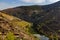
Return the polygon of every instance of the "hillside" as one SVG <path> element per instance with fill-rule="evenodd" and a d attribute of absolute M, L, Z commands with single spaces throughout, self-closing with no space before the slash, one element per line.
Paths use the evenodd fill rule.
<path fill-rule="evenodd" d="M 37 40 L 39 39 L 34 36 L 33 35 L 33 34 L 29 32 L 32 30 L 28 29 L 32 26 L 32 23 L 27 22 L 23 20 L 17 18 L 6 14 L 5 13 L 1 13 L 0 11 L 0 40 Z"/>
<path fill-rule="evenodd" d="M 35 16 L 35 17 L 37 16 L 37 18 L 39 17 L 40 18 L 41 16 L 44 16 L 47 15 L 48 12 L 50 14 L 59 12 L 60 9 L 60 1 L 53 4 L 50 4 L 51 5 L 39 6 L 39 5 L 32 5 L 32 6 L 20 6 L 21 7 L 9 8 L 9 9 L 2 10 L 1 12 L 8 13 L 9 14 L 25 20 L 27 21 L 33 22 L 34 21 L 35 22 L 36 21 L 35 18 L 33 18 L 32 16 Z M 53 15 L 54 15 L 54 14 Z M 58 15 L 58 14 L 57 14 Z M 37 15 L 38 15 L 38 16 Z M 38 21 L 38 20 L 37 20 Z"/>
<path fill-rule="evenodd" d="M 3 10 L 0 12 L 6 13 L 10 15 L 12 15 L 19 18 L 29 22 L 33 23 L 33 27 L 32 27 L 37 33 L 46 35 L 46 36 L 50 37 L 52 34 L 54 40 L 56 37 L 60 39 L 60 1 L 58 2 L 57 2 L 53 4 L 42 6 L 37 5 L 31 6 L 22 6 L 8 9 L 4 10 Z"/>

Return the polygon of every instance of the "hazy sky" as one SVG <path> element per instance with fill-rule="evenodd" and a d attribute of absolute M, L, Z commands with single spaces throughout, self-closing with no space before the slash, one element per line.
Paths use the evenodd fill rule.
<path fill-rule="evenodd" d="M 50 4 L 55 2 L 60 1 L 60 0 L 0 0 L 0 10 L 2 10 L 8 8 L 19 6 L 26 5 L 45 5 Z"/>

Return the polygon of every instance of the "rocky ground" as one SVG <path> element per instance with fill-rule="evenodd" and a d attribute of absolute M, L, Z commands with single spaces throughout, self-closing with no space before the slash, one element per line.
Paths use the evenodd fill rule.
<path fill-rule="evenodd" d="M 22 20 L 21 19 L 15 18 L 13 16 L 9 16 L 9 15 L 0 12 L 0 40 L 39 40 L 33 36 L 32 34 L 27 32 L 29 30 L 25 31 L 25 28 L 19 26 L 18 24 L 16 24 L 15 22 L 21 22 Z M 23 26 L 26 27 L 26 26 L 28 27 L 27 25 L 26 26 L 23 25 Z M 27 24 L 28 22 L 26 22 Z M 11 38 L 13 38 L 11 39 Z M 16 20 L 15 19 L 16 19 Z M 15 21 L 14 20 L 15 20 Z M 14 21 L 14 22 L 13 21 Z M 11 36 L 10 35 L 11 35 Z M 16 39 L 17 38 L 17 39 Z"/>

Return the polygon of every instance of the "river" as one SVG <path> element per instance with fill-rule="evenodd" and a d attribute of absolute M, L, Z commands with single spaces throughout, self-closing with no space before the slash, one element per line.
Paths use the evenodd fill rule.
<path fill-rule="evenodd" d="M 34 36 L 35 36 L 41 40 L 49 40 L 49 38 L 43 35 L 38 34 L 34 34 Z"/>

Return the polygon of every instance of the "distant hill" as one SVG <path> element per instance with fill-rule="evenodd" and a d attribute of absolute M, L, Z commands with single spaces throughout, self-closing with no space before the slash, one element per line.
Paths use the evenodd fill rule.
<path fill-rule="evenodd" d="M 43 14 L 43 16 L 47 14 L 49 12 L 51 14 L 50 12 L 52 12 L 52 9 L 56 14 L 56 10 L 59 11 L 60 7 L 60 1 L 58 2 L 57 2 L 53 4 L 42 6 L 37 5 L 27 6 L 23 6 L 12 8 L 4 10 L 1 11 L 5 13 L 9 13 L 9 14 L 17 17 L 25 20 L 30 21 L 35 21 L 31 16 L 36 13 L 33 12 L 36 12 L 37 15 L 42 16 Z M 35 17 L 36 17 L 36 16 L 35 15 Z M 33 20 L 31 20 L 31 19 L 32 19 Z"/>
<path fill-rule="evenodd" d="M 53 35 L 58 34 L 60 38 L 60 1 L 49 5 L 40 6 L 38 5 L 26 6 L 22 6 L 8 9 L 0 11 L 6 13 L 10 15 L 12 15 L 19 18 L 29 22 L 32 22 L 33 24 L 33 29 L 35 29 L 35 31 L 39 32 L 37 33 L 41 33 L 41 30 L 44 32 L 42 32 L 44 35 L 44 33 L 49 35 L 53 34 L 55 34 Z M 39 27 L 36 26 L 40 25 L 39 26 Z"/>

